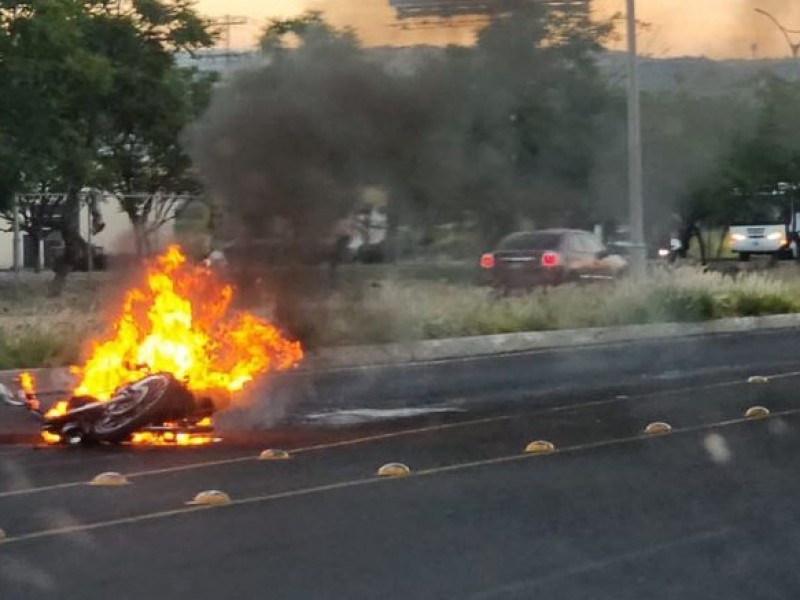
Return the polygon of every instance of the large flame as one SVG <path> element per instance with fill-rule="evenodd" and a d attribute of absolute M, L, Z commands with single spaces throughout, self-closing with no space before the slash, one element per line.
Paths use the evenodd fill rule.
<path fill-rule="evenodd" d="M 303 354 L 299 343 L 285 339 L 274 325 L 249 313 L 230 311 L 233 289 L 219 280 L 210 269 L 189 264 L 178 246 L 173 245 L 148 264 L 145 285 L 131 288 L 126 294 L 121 313 L 116 320 L 111 334 L 92 344 L 89 357 L 83 366 L 72 368 L 79 381 L 73 395 L 84 395 L 107 401 L 117 387 L 138 380 L 147 372 L 169 372 L 197 394 L 238 392 L 260 374 L 289 369 L 302 359 Z"/>

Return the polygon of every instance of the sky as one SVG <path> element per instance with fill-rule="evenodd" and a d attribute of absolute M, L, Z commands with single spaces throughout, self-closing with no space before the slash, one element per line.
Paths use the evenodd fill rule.
<path fill-rule="evenodd" d="M 791 56 L 789 45 L 779 28 L 766 17 L 755 12 L 756 7 L 770 12 L 788 29 L 800 30 L 800 0 L 637 0 L 638 19 L 648 25 L 640 31 L 639 45 L 642 53 L 656 57 L 685 56 L 706 56 L 710 58 L 768 58 Z M 472 26 L 405 29 L 396 22 L 388 0 L 197 0 L 197 10 L 211 17 L 230 15 L 247 17 L 249 24 L 233 29 L 232 46 L 239 48 L 254 44 L 258 31 L 269 18 L 293 16 L 309 9 L 322 10 L 335 25 L 353 27 L 366 45 L 469 44 L 473 38 Z M 625 0 L 595 0 L 594 10 L 598 16 L 609 16 L 625 10 Z M 789 34 L 792 42 L 800 45 L 800 33 Z M 617 48 L 624 48 L 624 38 L 614 43 Z"/>

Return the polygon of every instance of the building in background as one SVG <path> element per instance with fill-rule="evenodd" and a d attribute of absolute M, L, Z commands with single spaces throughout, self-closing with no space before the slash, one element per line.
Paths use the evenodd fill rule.
<path fill-rule="evenodd" d="M 92 236 L 92 243 L 96 250 L 96 255 L 105 256 L 123 251 L 131 246 L 132 228 L 128 216 L 114 203 L 103 203 L 101 207 L 105 228 Z M 44 231 L 43 238 L 37 246 L 36 241 L 27 233 L 20 231 L 19 240 L 19 255 L 22 269 L 51 268 L 56 255 L 64 249 L 60 233 L 55 230 Z M 0 270 L 8 270 L 14 268 L 14 237 L 9 223 L 3 222 L 0 231 Z M 90 219 L 88 206 L 82 203 L 80 211 L 80 230 L 83 238 L 87 240 Z"/>
<path fill-rule="evenodd" d="M 443 18 L 466 16 L 490 16 L 508 11 L 511 6 L 520 3 L 507 0 L 389 0 L 389 4 L 395 11 L 398 19 Z M 546 3 L 562 10 L 584 14 L 589 14 L 590 0 L 527 0 L 533 3 Z"/>
<path fill-rule="evenodd" d="M 257 67 L 265 63 L 264 54 L 259 50 L 246 50 L 235 52 L 230 52 L 219 49 L 201 49 L 192 53 L 181 52 L 176 55 L 176 62 L 179 67 L 186 68 L 195 68 L 203 72 L 214 72 L 223 77 L 230 75 L 242 69 Z"/>
<path fill-rule="evenodd" d="M 84 240 L 91 241 L 96 259 L 93 269 L 101 270 L 108 264 L 107 260 L 124 262 L 136 256 L 138 251 L 137 237 L 128 214 L 122 210 L 120 198 L 106 192 L 96 204 L 104 227 L 99 231 L 88 232 L 93 219 L 87 202 L 81 202 L 79 219 L 80 233 Z M 64 247 L 60 232 L 54 228 L 43 228 L 40 243 L 24 231 L 20 229 L 18 255 L 21 269 L 51 268 L 57 256 L 62 252 Z M 162 210 L 154 210 L 146 229 L 152 251 L 158 251 L 168 244 L 176 240 L 176 212 L 184 206 L 178 201 L 165 206 Z M 0 270 L 14 269 L 14 237 L 11 224 L 6 220 L 0 220 Z M 56 220 L 56 214 L 51 219 Z"/>

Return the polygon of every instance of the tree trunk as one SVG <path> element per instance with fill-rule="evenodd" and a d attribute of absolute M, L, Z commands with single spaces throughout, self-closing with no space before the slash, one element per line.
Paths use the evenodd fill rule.
<path fill-rule="evenodd" d="M 716 256 L 719 260 L 721 258 L 724 247 L 725 242 L 728 234 L 729 228 L 728 226 L 725 226 L 722 231 L 719 242 L 717 250 Z"/>
<path fill-rule="evenodd" d="M 34 268 L 36 273 L 40 273 L 42 269 L 43 260 L 42 253 L 41 241 L 42 237 L 40 231 L 30 231 L 29 234 L 30 238 L 33 240 L 33 244 L 35 256 L 35 266 Z"/>
<path fill-rule="evenodd" d="M 705 266 L 707 263 L 707 258 L 706 244 L 701 231 L 699 228 L 696 231 L 697 238 L 698 240 L 701 259 L 701 265 Z"/>
<path fill-rule="evenodd" d="M 135 245 L 137 258 L 142 259 L 146 254 L 145 241 L 146 233 L 140 219 L 137 217 L 131 220 L 134 231 Z"/>
<path fill-rule="evenodd" d="M 69 273 L 76 269 L 80 268 L 81 264 L 88 256 L 88 244 L 82 237 L 80 233 L 80 196 L 78 190 L 72 190 L 68 193 L 64 208 L 59 224 L 59 230 L 61 234 L 64 246 L 63 253 L 56 260 L 54 266 L 55 275 L 50 287 L 50 295 L 56 297 L 61 295 Z"/>

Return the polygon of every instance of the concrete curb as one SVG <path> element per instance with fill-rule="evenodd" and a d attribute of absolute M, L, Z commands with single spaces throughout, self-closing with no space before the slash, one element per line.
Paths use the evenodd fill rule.
<path fill-rule="evenodd" d="M 447 360 L 470 357 L 544 350 L 556 350 L 561 348 L 654 341 L 673 338 L 742 333 L 800 328 L 800 312 L 792 314 L 724 319 L 699 323 L 671 323 L 535 332 L 528 332 L 431 340 L 399 344 L 329 348 L 323 349 L 308 357 L 304 367 L 311 370 L 338 369 L 365 366 Z"/>
<path fill-rule="evenodd" d="M 370 346 L 347 346 L 327 348 L 311 353 L 301 367 L 302 371 L 321 371 L 409 363 L 443 361 L 463 358 L 603 345 L 643 342 L 688 337 L 769 331 L 781 329 L 800 329 L 800 313 L 793 314 L 725 319 L 698 323 L 674 323 L 503 334 L 465 337 Z M 68 389 L 73 381 L 68 368 L 28 369 L 35 374 L 42 390 Z M 20 370 L 0 371 L 0 382 L 11 383 Z"/>

